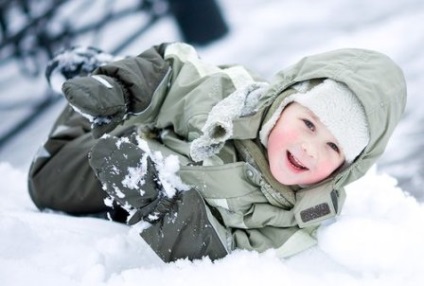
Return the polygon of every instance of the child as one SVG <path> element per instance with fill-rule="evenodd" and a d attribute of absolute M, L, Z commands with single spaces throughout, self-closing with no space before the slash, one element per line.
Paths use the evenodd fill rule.
<path fill-rule="evenodd" d="M 40 154 L 34 159 L 29 176 L 29 191 L 34 202 L 41 209 L 48 208 L 76 215 L 96 214 L 108 211 L 111 219 L 131 224 L 142 223 L 145 229 L 139 234 L 165 262 L 182 258 L 196 259 L 206 256 L 216 260 L 236 249 L 263 251 L 274 248 L 281 257 L 288 257 L 315 244 L 315 232 L 320 223 L 340 213 L 345 197 L 344 186 L 364 175 L 382 153 L 404 110 L 406 99 L 405 81 L 401 70 L 386 56 L 373 51 L 357 49 L 342 49 L 306 57 L 294 65 L 278 73 L 269 84 L 240 66 L 214 66 L 201 61 L 192 46 L 181 43 L 157 45 L 135 57 L 131 57 L 99 67 L 89 76 L 70 79 L 63 84 L 64 95 L 72 108 L 67 107 L 56 122 Z"/>

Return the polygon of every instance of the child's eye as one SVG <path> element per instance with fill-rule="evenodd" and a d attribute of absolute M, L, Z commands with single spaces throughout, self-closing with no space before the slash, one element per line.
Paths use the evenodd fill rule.
<path fill-rule="evenodd" d="M 328 143 L 328 144 L 330 147 L 331 148 L 338 153 L 340 153 L 340 151 L 339 147 L 335 144 L 331 142 Z"/>
<path fill-rule="evenodd" d="M 315 126 L 312 122 L 307 119 L 303 119 L 303 121 L 308 129 L 312 130 L 313 131 L 315 130 Z"/>

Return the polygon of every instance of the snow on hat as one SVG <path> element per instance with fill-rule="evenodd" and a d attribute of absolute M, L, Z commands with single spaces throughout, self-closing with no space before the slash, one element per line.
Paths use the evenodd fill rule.
<path fill-rule="evenodd" d="M 366 117 L 363 107 L 351 90 L 346 85 L 327 78 L 321 83 L 306 92 L 302 93 L 301 88 L 295 88 L 300 92 L 290 96 L 294 102 L 298 103 L 312 111 L 329 130 L 338 141 L 348 163 L 352 162 L 362 151 L 369 142 L 369 136 Z"/>

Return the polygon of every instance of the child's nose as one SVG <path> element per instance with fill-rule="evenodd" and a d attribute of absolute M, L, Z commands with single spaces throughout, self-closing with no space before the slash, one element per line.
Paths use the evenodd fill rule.
<path fill-rule="evenodd" d="M 316 158 L 316 149 L 313 144 L 306 142 L 305 142 L 301 144 L 302 149 L 305 153 L 305 154 L 309 156 L 309 157 Z"/>

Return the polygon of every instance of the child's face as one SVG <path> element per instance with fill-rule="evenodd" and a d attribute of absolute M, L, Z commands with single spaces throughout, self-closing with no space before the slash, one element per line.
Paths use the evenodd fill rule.
<path fill-rule="evenodd" d="M 272 174 L 281 184 L 288 185 L 307 185 L 316 183 L 326 178 L 334 172 L 344 161 L 344 155 L 337 141 L 327 128 L 309 109 L 295 102 L 286 106 L 268 138 L 268 153 L 270 169 Z"/>

